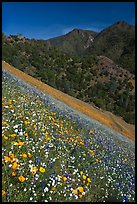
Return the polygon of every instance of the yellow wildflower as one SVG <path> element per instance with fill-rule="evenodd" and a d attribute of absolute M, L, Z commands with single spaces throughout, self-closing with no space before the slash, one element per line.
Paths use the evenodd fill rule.
<path fill-rule="evenodd" d="M 36 125 L 32 126 L 36 129 Z"/>
<path fill-rule="evenodd" d="M 17 135 L 15 134 L 14 134 L 9 135 L 13 138 Z"/>
<path fill-rule="evenodd" d="M 65 177 L 63 177 L 64 182 L 68 179 Z"/>
<path fill-rule="evenodd" d="M 12 144 L 17 146 L 18 144 L 18 142 L 12 142 Z"/>
<path fill-rule="evenodd" d="M 38 170 L 38 169 L 35 165 L 32 169 L 32 174 L 35 175 Z"/>
<path fill-rule="evenodd" d="M 32 169 L 32 171 L 38 171 L 38 169 L 35 165 Z"/>
<path fill-rule="evenodd" d="M 45 171 L 45 168 L 41 167 L 40 167 L 39 171 L 42 173 L 46 172 Z"/>
<path fill-rule="evenodd" d="M 25 125 L 31 124 L 30 123 L 30 121 L 24 121 Z"/>
<path fill-rule="evenodd" d="M 15 161 L 12 166 L 12 169 L 17 169 L 18 167 L 18 165 Z"/>
<path fill-rule="evenodd" d="M 18 177 L 18 178 L 20 182 L 24 182 L 25 181 L 25 177 L 21 176 Z"/>
<path fill-rule="evenodd" d="M 6 136 L 3 137 L 5 138 L 3 139 L 8 140 L 8 137 Z"/>
<path fill-rule="evenodd" d="M 28 157 L 31 158 L 32 156 L 28 151 Z"/>
<path fill-rule="evenodd" d="M 85 181 L 87 177 L 84 175 L 83 174 L 83 178 Z"/>
<path fill-rule="evenodd" d="M 3 126 L 4 125 L 7 125 L 7 122 L 2 121 Z"/>
<path fill-rule="evenodd" d="M 22 154 L 23 159 L 24 158 L 27 158 L 27 154 L 23 153 L 25 154 Z"/>
<path fill-rule="evenodd" d="M 90 184 L 91 183 L 91 179 L 89 178 L 87 178 L 87 180 Z"/>
<path fill-rule="evenodd" d="M 91 179 L 89 178 L 87 178 L 87 180 L 90 184 L 91 183 Z"/>
<path fill-rule="evenodd" d="M 96 161 L 97 163 L 101 161 L 99 158 L 96 158 Z"/>
<path fill-rule="evenodd" d="M 24 144 L 20 141 L 18 141 L 18 146 L 22 146 Z"/>
<path fill-rule="evenodd" d="M 84 192 L 83 186 L 82 188 L 81 186 L 76 189 L 80 190 L 78 191 L 82 193 L 83 192 Z"/>
<path fill-rule="evenodd" d="M 13 159 L 15 157 L 13 153 L 9 153 L 9 157 Z"/>
<path fill-rule="evenodd" d="M 82 194 L 79 194 L 79 197 L 82 198 Z"/>
<path fill-rule="evenodd" d="M 73 192 L 76 196 L 78 193 L 79 192 L 75 189 L 74 188 Z"/>
<path fill-rule="evenodd" d="M 28 133 L 25 133 L 25 136 L 28 137 Z"/>
<path fill-rule="evenodd" d="M 51 190 L 54 191 L 57 189 L 54 187 L 52 187 Z"/>
<path fill-rule="evenodd" d="M 26 121 L 24 121 L 25 125 L 27 125 L 29 123 Z"/>
<path fill-rule="evenodd" d="M 12 176 L 16 176 L 16 172 L 12 172 Z"/>
<path fill-rule="evenodd" d="M 3 197 L 6 193 L 5 190 L 2 190 L 2 195 Z"/>
<path fill-rule="evenodd" d="M 83 171 L 80 171 L 80 175 L 83 175 Z"/>
<path fill-rule="evenodd" d="M 94 150 L 89 150 L 90 152 L 90 156 L 94 156 L 95 152 Z"/>
<path fill-rule="evenodd" d="M 48 142 L 51 138 L 50 137 L 46 137 L 46 139 Z"/>
<path fill-rule="evenodd" d="M 11 162 L 11 158 L 7 156 L 5 156 L 4 159 L 6 162 Z"/>

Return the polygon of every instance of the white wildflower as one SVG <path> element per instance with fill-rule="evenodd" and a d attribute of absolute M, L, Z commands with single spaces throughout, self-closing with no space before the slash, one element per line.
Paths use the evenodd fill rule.
<path fill-rule="evenodd" d="M 47 192 L 49 190 L 46 186 L 44 189 L 44 192 Z"/>

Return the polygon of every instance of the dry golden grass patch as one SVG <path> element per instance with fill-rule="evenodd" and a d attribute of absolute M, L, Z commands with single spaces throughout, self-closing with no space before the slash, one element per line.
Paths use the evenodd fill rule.
<path fill-rule="evenodd" d="M 69 106 L 86 115 L 96 120 L 114 130 L 124 135 L 130 139 L 134 141 L 135 139 L 135 126 L 133 125 L 127 124 L 122 118 L 118 117 L 111 113 L 106 111 L 96 109 L 96 108 L 86 103 L 68 95 L 56 89 L 55 89 L 48 85 L 28 75 L 5 62 L 2 61 L 2 66 L 10 72 L 29 84 L 46 93 L 61 101 Z"/>

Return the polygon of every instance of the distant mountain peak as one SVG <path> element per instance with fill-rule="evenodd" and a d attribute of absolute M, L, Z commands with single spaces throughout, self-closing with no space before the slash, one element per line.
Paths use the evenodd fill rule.
<path fill-rule="evenodd" d="M 125 27 L 134 26 L 130 24 L 123 20 L 119 20 L 121 21 L 118 21 L 111 26 L 116 25 L 117 25 L 121 27 Z"/>
<path fill-rule="evenodd" d="M 123 25 L 127 25 L 129 24 L 125 21 L 123 20 L 119 20 L 121 21 L 116 22 L 116 24 Z"/>
<path fill-rule="evenodd" d="M 84 31 L 82 29 L 74 28 L 71 32 Z"/>
<path fill-rule="evenodd" d="M 86 30 L 75 28 L 69 32 L 69 34 L 72 33 L 79 33 L 77 34 L 85 32 Z"/>
<path fill-rule="evenodd" d="M 97 34 L 97 32 L 93 31 L 80 29 L 76 28 L 74 28 L 74 29 L 64 35 L 54 38 L 48 40 L 49 45 L 52 46 L 57 47 L 61 49 L 65 52 L 70 54 L 75 55 L 80 54 L 78 55 L 84 54 L 85 50 L 92 45 L 94 39 Z"/>
<path fill-rule="evenodd" d="M 76 28 L 74 28 L 74 29 L 67 33 L 67 34 L 74 33 L 79 33 L 84 31 L 84 30 Z"/>

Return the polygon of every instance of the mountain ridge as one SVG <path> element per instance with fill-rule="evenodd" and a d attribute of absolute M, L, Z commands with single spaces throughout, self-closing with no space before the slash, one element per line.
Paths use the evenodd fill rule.
<path fill-rule="evenodd" d="M 76 28 L 64 35 L 59 36 L 45 40 L 35 40 L 44 42 L 45 46 L 50 47 L 56 47 L 70 56 L 76 56 L 97 55 L 105 55 L 105 56 L 110 58 L 111 59 L 116 63 L 124 68 L 134 74 L 135 72 L 135 26 L 131 25 L 126 22 L 122 20 L 120 20 L 104 29 L 99 32 L 98 32 Z M 19 34 L 20 35 L 14 35 L 19 39 L 25 41 L 25 39 L 27 40 L 31 40 Z M 14 37 L 13 36 L 13 35 L 10 36 L 6 38 Z M 36 39 L 31 39 L 34 40 Z"/>
<path fill-rule="evenodd" d="M 124 120 L 132 124 L 136 123 L 135 122 L 135 106 L 135 75 L 131 66 L 129 70 L 122 66 L 117 63 L 105 53 L 98 54 L 95 52 L 94 54 L 89 52 L 87 55 L 78 55 L 72 56 L 70 53 L 68 54 L 57 47 L 51 46 L 44 40 L 31 40 L 27 39 L 20 35 L 7 37 L 3 34 L 2 39 L 2 58 L 7 62 L 23 71 L 28 74 L 55 88 L 68 94 L 84 101 L 90 104 L 94 103 L 98 107 L 116 114 L 122 116 Z M 76 44 L 72 44 L 72 47 L 65 46 L 67 49 L 71 49 L 76 46 L 79 40 L 84 38 L 86 43 L 82 44 L 86 47 L 87 40 L 87 36 L 90 37 L 86 30 L 86 36 L 82 37 L 83 31 L 74 28 L 73 32 L 69 32 L 66 36 L 70 35 L 72 37 L 73 33 L 73 39 L 76 43 Z M 126 47 L 127 51 L 126 56 L 130 57 L 130 52 L 133 45 L 134 47 L 134 40 L 130 41 L 130 37 L 129 40 L 132 46 Z M 109 28 L 108 27 L 106 38 L 110 39 L 113 30 L 110 28 L 110 33 L 108 32 Z M 121 28 L 122 22 L 118 23 L 123 34 L 123 28 Z M 114 51 L 113 50 L 111 43 L 106 45 L 111 47 L 110 51 Z M 130 61 L 126 58 L 129 62 L 134 62 L 133 58 L 130 58 Z M 91 43 L 93 44 L 99 34 L 98 34 Z M 122 42 L 121 49 L 123 49 L 123 41 L 119 41 Z M 99 49 L 103 47 L 105 45 L 101 45 Z M 124 46 L 126 46 L 126 42 L 124 42 Z M 115 40 L 113 45 L 116 45 Z M 117 24 L 115 24 L 117 31 Z M 126 24 L 125 27 L 129 27 Z M 76 37 L 77 41 L 74 40 Z M 81 47 L 82 51 L 84 49 Z M 132 33 L 132 29 L 130 32 Z"/>
<path fill-rule="evenodd" d="M 135 64 L 134 60 L 135 56 L 135 26 L 131 25 L 130 25 L 124 21 L 119 21 L 104 29 L 96 35 L 92 44 L 89 48 L 88 52 L 94 54 L 100 55 L 104 55 L 110 58 L 116 63 L 122 66 L 133 73 L 135 72 Z"/>
<path fill-rule="evenodd" d="M 63 51 L 72 55 L 75 55 L 80 54 L 80 55 L 84 53 L 85 49 L 90 46 L 90 41 L 92 42 L 97 33 L 93 31 L 78 29 L 76 29 L 76 28 L 64 35 L 60 36 L 50 39 L 46 40 L 48 44 L 48 45 L 57 47 L 61 49 Z"/>

